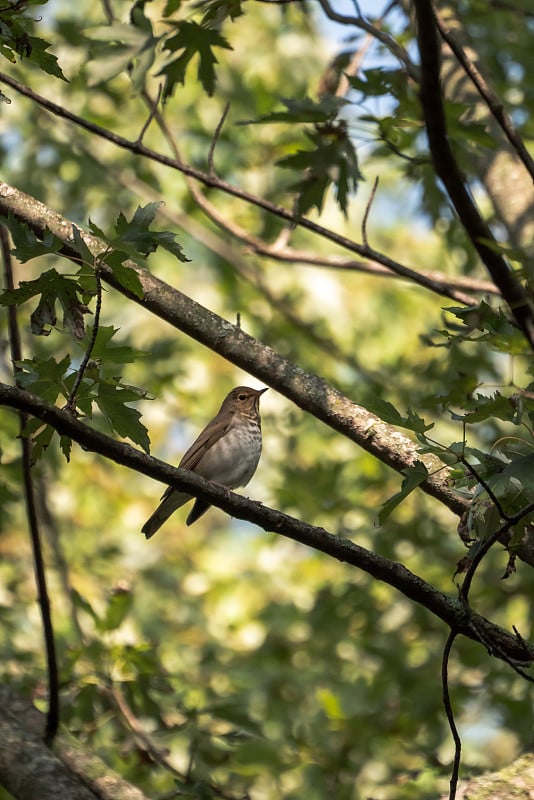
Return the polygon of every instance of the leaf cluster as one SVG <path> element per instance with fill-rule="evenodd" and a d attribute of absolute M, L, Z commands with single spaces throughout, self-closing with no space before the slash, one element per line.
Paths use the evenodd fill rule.
<path fill-rule="evenodd" d="M 94 327 L 85 328 L 84 316 L 91 313 L 88 304 L 96 299 L 98 316 L 102 299 L 98 273 L 100 260 L 107 264 L 124 287 L 137 296 L 143 296 L 138 275 L 126 262 L 131 259 L 144 264 L 148 256 L 161 247 L 182 262 L 187 259 L 171 231 L 154 231 L 150 229 L 161 203 L 151 203 L 142 208 L 138 207 L 130 222 L 121 211 L 112 230 L 106 233 L 93 223 L 88 224 L 91 232 L 100 238 L 103 249 L 98 256 L 92 254 L 77 228 L 73 226 L 73 241 L 82 266 L 72 275 L 64 275 L 54 268 L 42 272 L 33 280 L 20 282 L 18 288 L 4 291 L 0 296 L 0 306 L 20 306 L 37 298 L 37 304 L 30 314 L 30 329 L 33 335 L 48 336 L 57 326 L 57 306 L 61 307 L 63 314 L 62 333 L 70 335 L 85 354 L 78 369 L 72 369 L 72 358 L 69 353 L 58 359 L 54 356 L 24 359 L 18 365 L 17 382 L 53 404 L 61 396 L 71 409 L 92 419 L 95 406 L 110 428 L 120 436 L 129 438 L 148 452 L 150 445 L 147 429 L 141 421 L 141 413 L 129 405 L 147 397 L 147 391 L 126 383 L 116 373 L 117 365 L 131 363 L 144 354 L 130 347 L 111 342 L 119 330 L 113 326 L 100 325 L 96 317 Z M 57 255 L 63 244 L 47 230 L 40 238 L 27 226 L 12 218 L 8 222 L 14 245 L 13 253 L 22 263 L 47 255 Z M 25 434 L 32 437 L 34 461 L 40 459 L 54 437 L 54 429 L 33 419 L 26 425 Z M 72 443 L 66 437 L 60 437 L 61 450 L 69 461 Z"/>
<path fill-rule="evenodd" d="M 31 14 L 35 7 L 43 5 L 48 0 L 26 0 L 22 2 L 6 3 L 0 10 L 0 55 L 11 63 L 15 63 L 19 59 L 25 59 L 48 75 L 67 81 L 58 63 L 57 57 L 47 51 L 51 48 L 51 43 L 32 34 L 36 23 Z M 0 100 L 10 103 L 12 101 L 0 91 Z"/>

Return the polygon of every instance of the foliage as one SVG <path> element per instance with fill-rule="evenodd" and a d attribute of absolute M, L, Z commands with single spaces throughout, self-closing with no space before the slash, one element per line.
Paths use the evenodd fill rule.
<path fill-rule="evenodd" d="M 138 2 L 59 6 L 14 5 L 0 11 L 1 50 L 15 79 L 110 134 L 102 138 L 59 115 L 51 123 L 41 104 L 10 89 L 0 127 L 5 179 L 72 221 L 69 253 L 47 226 L 39 234 L 15 217 L 5 219 L 13 244 L 17 285 L 1 294 L 3 337 L 8 339 L 7 314 L 15 308 L 24 352 L 15 365 L 17 385 L 173 463 L 215 412 L 227 389 L 251 378 L 148 312 L 137 265 L 231 321 L 299 366 L 320 376 L 382 421 L 412 438 L 420 459 L 397 475 L 382 461 L 270 390 L 263 400 L 264 455 L 249 495 L 400 563 L 452 597 L 481 546 L 508 518 L 524 513 L 478 567 L 470 601 L 493 622 L 522 633 L 530 627 L 530 565 L 518 557 L 532 527 L 534 390 L 531 352 L 508 303 L 491 285 L 436 175 L 428 148 L 419 98 L 413 25 L 401 2 L 382 26 L 373 8 L 374 47 L 366 55 L 363 30 L 349 23 L 326 34 L 318 17 L 301 4 L 244 4 L 234 0 Z M 441 654 L 447 630 L 429 611 L 368 575 L 277 536 L 266 535 L 213 510 L 188 530 L 179 511 L 148 544 L 138 531 L 159 497 L 152 481 L 86 452 L 35 418 L 24 422 L 23 435 L 30 437 L 60 663 L 62 723 L 149 796 L 291 798 L 434 798 L 448 786 L 452 746 L 442 705 Z M 31 693 L 42 680 L 43 660 L 23 505 L 18 421 L 9 410 L 1 410 L 0 521 L 3 546 L 0 576 L 2 678 Z M 532 742 L 525 681 L 473 641 L 457 641 L 449 668 L 453 703 L 464 742 L 464 773 L 499 767 Z M 481 4 L 459 3 L 461 28 L 524 140 L 533 136 L 531 14 L 526 4 Z M 444 104 L 455 156 L 467 182 L 493 199 L 492 153 L 507 150 L 483 103 L 455 90 Z M 530 249 L 528 223 L 511 225 L 492 201 L 480 201 L 488 219 L 498 224 L 512 275 L 528 290 Z M 423 491 L 425 482 L 448 471 L 449 486 L 472 502 L 460 525 L 445 505 Z M 409 266 L 424 282 L 398 281 L 387 261 Z M 177 170 L 144 156 L 140 145 L 176 159 Z M 338 38 L 343 58 L 328 65 L 326 53 Z M 118 289 L 100 281 L 103 265 L 112 270 Z M 101 242 L 99 251 L 90 246 L 76 224 Z M 342 238 L 357 245 L 358 261 L 341 246 Z M 179 171 L 205 175 L 204 189 Z M 288 225 L 276 211 L 281 205 L 296 217 Z M 373 201 L 368 187 L 379 173 L 381 183 Z M 336 245 L 320 232 L 320 225 L 338 236 Z M 440 458 L 435 476 L 425 456 Z"/>

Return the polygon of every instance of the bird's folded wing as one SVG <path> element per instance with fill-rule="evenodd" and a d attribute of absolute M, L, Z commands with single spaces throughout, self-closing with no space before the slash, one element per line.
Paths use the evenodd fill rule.
<path fill-rule="evenodd" d="M 210 421 L 206 427 L 185 453 L 177 467 L 189 470 L 194 470 L 202 458 L 215 442 L 219 440 L 227 431 L 232 420 L 232 415 L 230 414 L 224 418 L 218 417 Z M 160 499 L 164 500 L 175 490 L 169 486 Z"/>

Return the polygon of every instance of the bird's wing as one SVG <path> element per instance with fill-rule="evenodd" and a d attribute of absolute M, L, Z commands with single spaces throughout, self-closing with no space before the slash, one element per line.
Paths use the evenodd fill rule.
<path fill-rule="evenodd" d="M 185 469 L 194 470 L 204 455 L 227 431 L 232 421 L 233 414 L 228 414 L 223 416 L 219 415 L 208 423 L 208 424 L 185 453 L 178 466 Z"/>
<path fill-rule="evenodd" d="M 196 467 L 204 455 L 216 441 L 224 435 L 230 426 L 233 415 L 229 414 L 222 417 L 219 415 L 210 421 L 183 456 L 177 467 L 192 470 Z M 176 490 L 169 486 L 161 497 L 162 501 L 171 495 L 170 494 Z"/>

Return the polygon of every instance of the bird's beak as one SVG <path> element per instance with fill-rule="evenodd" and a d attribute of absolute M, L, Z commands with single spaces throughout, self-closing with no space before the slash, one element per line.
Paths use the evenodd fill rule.
<path fill-rule="evenodd" d="M 260 390 L 258 390 L 258 397 L 260 396 L 267 391 L 269 387 L 265 387 L 264 389 Z"/>

